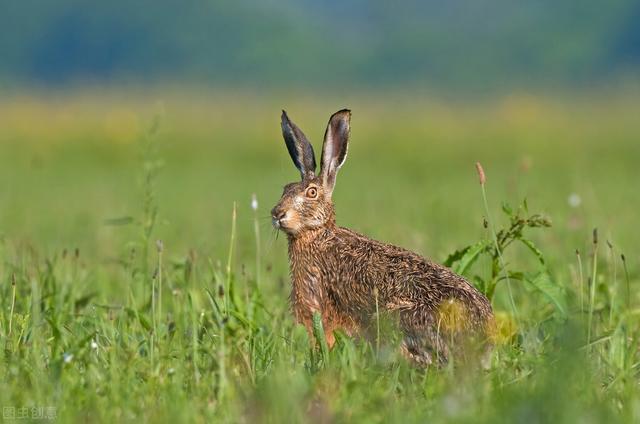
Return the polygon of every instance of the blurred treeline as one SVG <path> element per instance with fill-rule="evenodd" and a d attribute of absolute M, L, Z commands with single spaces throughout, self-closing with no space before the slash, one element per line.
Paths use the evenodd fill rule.
<path fill-rule="evenodd" d="M 165 80 L 261 85 L 297 84 L 317 86 L 355 84 L 362 86 L 420 84 L 447 86 L 500 85 L 548 83 L 564 84 L 587 83 L 634 74 L 640 66 L 640 2 L 636 0 L 545 0 L 523 1 L 499 0 L 414 0 L 395 2 L 384 0 L 124 0 L 97 1 L 79 0 L 3 0 L 0 9 L 0 87 L 31 85 L 58 85 L 78 82 L 161 81 Z"/>

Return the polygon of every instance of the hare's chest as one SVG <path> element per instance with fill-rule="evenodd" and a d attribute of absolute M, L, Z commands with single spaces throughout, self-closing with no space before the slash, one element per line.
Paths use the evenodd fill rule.
<path fill-rule="evenodd" d="M 291 267 L 292 287 L 291 299 L 297 315 L 302 314 L 302 315 L 313 314 L 314 311 L 322 311 L 323 300 L 325 292 L 322 282 L 320 267 L 314 264 L 297 264 L 293 263 Z"/>

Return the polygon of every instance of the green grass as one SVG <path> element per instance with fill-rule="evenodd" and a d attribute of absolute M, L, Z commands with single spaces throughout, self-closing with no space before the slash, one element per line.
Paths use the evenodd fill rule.
<path fill-rule="evenodd" d="M 638 381 L 639 299 L 638 209 L 640 103 L 634 93 L 546 97 L 518 95 L 490 100 L 423 101 L 421 93 L 341 96 L 314 96 L 304 93 L 264 96 L 208 92 L 188 95 L 157 91 L 126 94 L 100 92 L 5 98 L 0 104 L 0 338 L 2 348 L 0 406 L 54 408 L 59 421 L 246 422 L 262 421 L 463 422 L 637 422 L 640 418 Z M 368 343 L 339 336 L 335 349 L 314 351 L 304 329 L 294 324 L 287 303 L 289 288 L 285 236 L 274 237 L 268 214 L 284 184 L 298 177 L 279 133 L 279 111 L 284 106 L 315 144 L 317 156 L 328 115 L 345 105 L 353 108 L 352 137 L 348 160 L 341 170 L 334 195 L 339 223 L 376 238 L 402 245 L 441 262 L 456 249 L 476 243 L 494 244 L 493 234 L 482 225 L 486 214 L 474 164 L 479 160 L 486 170 L 488 208 L 496 231 L 510 224 L 501 203 L 517 205 L 526 197 L 530 211 L 550 216 L 553 227 L 525 229 L 526 236 L 541 250 L 550 279 L 539 282 L 566 301 L 566 314 L 542 291 L 515 278 L 510 281 L 518 317 L 514 319 L 506 284 L 498 282 L 493 303 L 501 324 L 501 336 L 487 371 L 454 366 L 423 371 L 412 368 L 397 354 L 397 336 L 381 321 L 380 339 Z M 501 250 L 508 272 L 536 273 L 541 261 L 524 245 Z M 464 273 L 487 281 L 494 275 L 495 258 L 482 254 Z M 581 203 L 570 207 L 568 197 L 579 194 Z M 250 208 L 253 193 L 259 202 L 257 212 Z M 591 232 L 598 227 L 598 242 L 594 245 Z"/>

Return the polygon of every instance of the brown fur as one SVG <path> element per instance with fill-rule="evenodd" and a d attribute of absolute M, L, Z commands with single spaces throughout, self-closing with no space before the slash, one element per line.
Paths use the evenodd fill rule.
<path fill-rule="evenodd" d="M 345 159 L 349 135 L 350 111 L 343 110 L 334 114 L 329 122 L 323 147 L 321 175 L 315 176 L 315 160 L 311 146 L 302 132 L 283 114 L 283 133 L 294 162 L 301 172 L 302 181 L 286 185 L 281 199 L 271 212 L 274 226 L 287 234 L 292 285 L 291 302 L 296 321 L 305 325 L 311 335 L 312 318 L 314 311 L 321 313 L 326 336 L 329 347 L 335 343 L 334 330 L 340 329 L 351 335 L 361 334 L 368 326 L 375 313 L 376 302 L 381 310 L 392 311 L 398 318 L 400 327 L 404 334 L 402 350 L 407 357 L 420 364 L 429 364 L 436 360 L 444 363 L 449 357 L 454 344 L 463 344 L 461 336 L 474 333 L 485 334 L 493 318 L 490 302 L 466 280 L 449 269 L 402 248 L 373 240 L 350 230 L 336 225 L 334 207 L 331 197 L 337 172 Z"/>

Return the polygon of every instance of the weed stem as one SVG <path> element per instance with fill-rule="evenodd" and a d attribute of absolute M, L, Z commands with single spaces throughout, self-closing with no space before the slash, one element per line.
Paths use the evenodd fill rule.
<path fill-rule="evenodd" d="M 10 313 L 9 324 L 8 332 L 8 336 L 11 336 L 12 332 L 12 324 L 15 306 L 16 294 L 16 282 L 15 273 L 13 273 L 12 276 L 12 297 Z"/>
<path fill-rule="evenodd" d="M 489 209 L 485 187 L 485 183 L 484 172 L 481 175 L 481 189 L 485 211 L 487 216 L 487 220 L 491 233 L 493 240 L 500 262 L 500 264 L 505 275 L 511 308 L 513 313 L 516 320 L 518 319 L 518 315 L 512 291 L 510 277 L 501 251 L 498 242 L 497 237 Z"/>
<path fill-rule="evenodd" d="M 598 245 L 597 228 L 593 230 L 593 255 L 592 259 L 593 261 L 590 291 L 589 307 L 588 326 L 587 345 L 590 344 L 592 332 L 593 313 L 595 298 L 595 287 L 597 283 L 596 279 L 597 273 L 597 261 Z"/>

